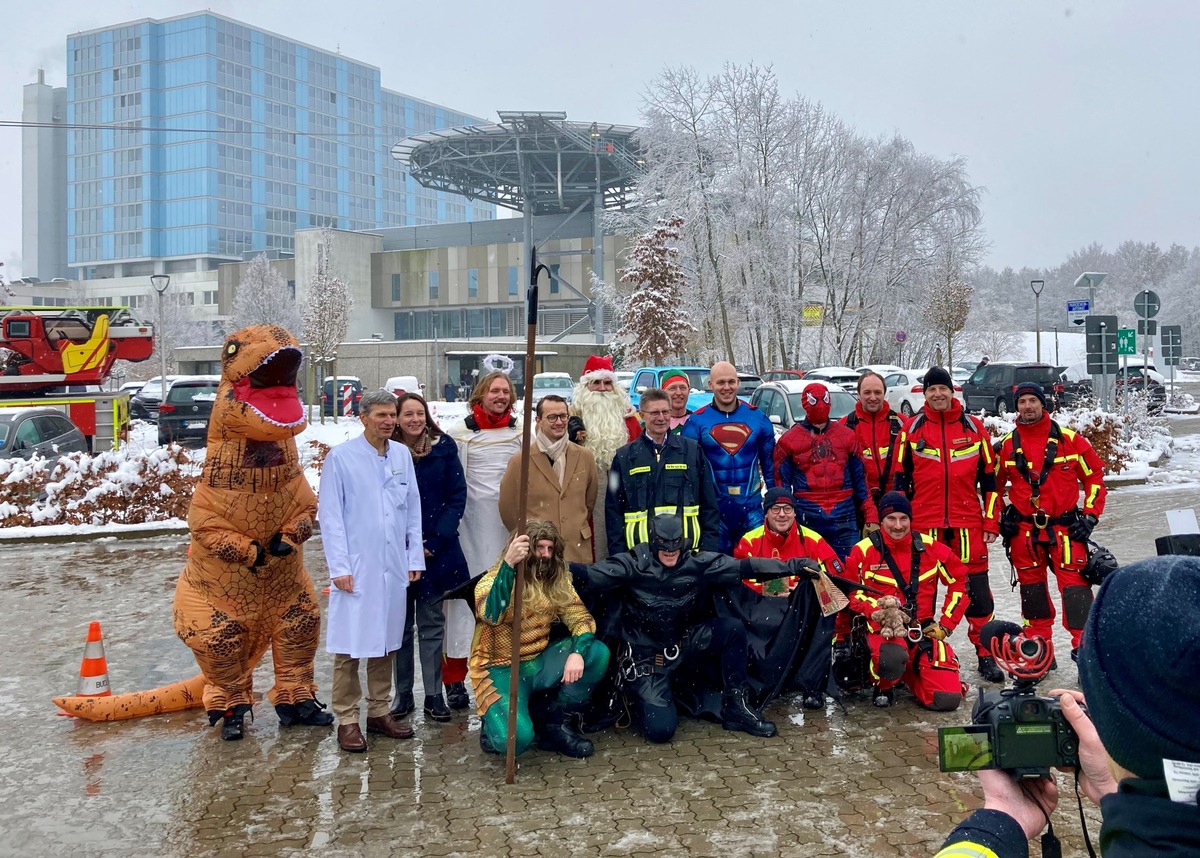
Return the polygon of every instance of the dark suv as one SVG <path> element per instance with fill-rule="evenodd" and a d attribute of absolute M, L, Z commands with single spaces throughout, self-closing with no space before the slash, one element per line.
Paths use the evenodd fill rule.
<path fill-rule="evenodd" d="M 1047 409 L 1053 412 L 1057 407 L 1059 394 L 1063 391 L 1059 377 L 1064 368 L 1040 363 L 1004 363 L 994 362 L 977 368 L 963 385 L 963 396 L 966 409 L 972 412 L 983 410 L 1001 415 L 1015 412 L 1015 388 L 1023 382 L 1036 382 L 1043 388 L 1047 399 Z"/>
<path fill-rule="evenodd" d="M 158 440 L 160 445 L 185 441 L 206 441 L 208 426 L 221 377 L 215 376 L 182 376 L 170 383 L 165 400 L 159 407 L 158 420 Z"/>

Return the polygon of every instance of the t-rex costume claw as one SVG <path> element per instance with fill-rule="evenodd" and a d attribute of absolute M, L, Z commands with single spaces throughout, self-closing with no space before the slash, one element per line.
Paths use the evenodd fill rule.
<path fill-rule="evenodd" d="M 262 325 L 243 329 L 228 337 L 222 352 L 222 377 L 209 423 L 206 461 L 189 510 L 190 555 L 177 584 L 173 612 L 176 633 L 191 648 L 206 680 L 202 701 L 213 723 L 221 716 L 240 718 L 251 706 L 252 672 L 269 645 L 272 649 L 276 685 L 267 693 L 284 722 L 329 723 L 314 702 L 314 658 L 319 639 L 320 617 L 314 588 L 304 566 L 300 545 L 312 535 L 317 499 L 303 474 L 294 437 L 307 427 L 304 411 L 295 387 L 301 356 L 297 341 L 282 327 Z"/>

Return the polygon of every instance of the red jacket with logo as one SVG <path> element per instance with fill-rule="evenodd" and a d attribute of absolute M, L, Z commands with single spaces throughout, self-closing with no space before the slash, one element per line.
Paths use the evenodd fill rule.
<path fill-rule="evenodd" d="M 829 576 L 844 577 L 843 565 L 833 548 L 817 532 L 795 523 L 785 535 L 779 535 L 772 531 L 764 524 L 747 532 L 735 547 L 733 555 L 736 559 L 759 558 L 786 560 L 797 558 L 815 559 Z M 800 580 L 797 576 L 784 579 L 788 591 L 794 590 Z M 744 580 L 744 584 L 763 594 L 763 584 L 753 580 Z"/>
<path fill-rule="evenodd" d="M 893 479 L 893 447 L 903 426 L 903 418 L 890 410 L 889 404 L 884 401 L 880 410 L 873 414 L 864 410 L 861 402 L 856 404 L 854 412 L 842 418 L 841 422 L 854 431 L 858 440 L 858 451 L 863 462 L 868 490 L 874 497 L 891 490 Z"/>
<path fill-rule="evenodd" d="M 950 527 L 961 528 L 982 528 L 986 532 L 998 533 L 999 504 L 996 489 L 994 455 L 988 434 L 980 420 L 963 412 L 962 403 L 955 398 L 947 411 L 934 411 L 927 405 L 909 421 L 898 440 L 893 470 L 897 476 L 897 487 L 903 489 L 910 497 L 913 509 L 912 524 L 915 531 Z"/>
<path fill-rule="evenodd" d="M 1061 427 L 1046 414 L 1034 424 L 1019 423 L 1003 440 L 997 459 L 996 479 L 998 491 L 1003 495 L 1007 485 L 1007 501 L 1023 514 L 1031 515 L 1037 510 L 1032 502 L 1032 486 L 1029 478 L 1037 479 L 1040 485 L 1039 507 L 1052 517 L 1058 517 L 1074 509 L 1079 502 L 1081 485 L 1083 489 L 1082 513 L 1100 516 L 1103 512 L 1107 493 L 1103 481 L 1103 466 L 1101 460 L 1085 437 L 1068 428 Z M 1051 439 L 1055 445 L 1054 460 L 1042 483 L 1042 473 Z M 1018 448 L 1026 463 L 1023 469 L 1015 455 Z"/>
<path fill-rule="evenodd" d="M 920 554 L 915 616 L 913 621 L 938 623 L 949 633 L 961 620 L 969 604 L 966 568 L 947 546 L 926 536 L 910 533 L 908 537 L 896 543 L 880 531 L 881 545 L 886 546 L 906 584 L 912 571 L 912 538 L 918 536 L 924 549 Z M 878 600 L 884 596 L 894 596 L 903 604 L 908 601 L 904 583 L 899 583 L 879 550 L 869 538 L 856 543 L 846 561 L 848 574 L 862 583 L 882 592 L 880 596 L 856 589 L 849 594 L 850 608 L 867 617 L 870 632 L 878 632 L 880 627 L 869 618 L 878 607 Z M 940 611 L 936 608 L 939 582 L 946 590 Z"/>

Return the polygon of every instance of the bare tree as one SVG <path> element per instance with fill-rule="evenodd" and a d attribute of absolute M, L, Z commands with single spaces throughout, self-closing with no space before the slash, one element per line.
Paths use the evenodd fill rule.
<path fill-rule="evenodd" d="M 303 323 L 294 292 L 283 277 L 270 263 L 265 254 L 260 254 L 251 261 L 236 288 L 230 316 L 230 330 L 236 330 L 253 325 L 264 324 L 278 325 L 295 334 L 301 332 Z"/>
<path fill-rule="evenodd" d="M 965 325 L 970 312 L 973 289 L 971 285 L 963 280 L 955 269 L 947 267 L 940 270 L 926 283 L 924 294 L 924 318 L 945 340 L 947 347 L 947 366 L 954 366 L 953 338 Z"/>
<path fill-rule="evenodd" d="M 346 283 L 333 274 L 333 249 L 334 236 L 331 229 L 324 228 L 317 248 L 318 254 L 317 266 L 310 282 L 302 315 L 303 338 L 309 349 L 310 378 L 318 364 L 322 370 L 328 364 L 332 377 L 337 377 L 337 348 L 346 337 L 353 304 L 352 294 Z M 323 383 L 322 373 L 318 371 L 308 386 L 310 407 L 315 386 Z M 321 409 L 321 422 L 324 423 L 324 408 Z M 334 410 L 334 423 L 337 419 L 336 404 Z M 332 395 L 337 396 L 339 392 L 335 390 Z"/>

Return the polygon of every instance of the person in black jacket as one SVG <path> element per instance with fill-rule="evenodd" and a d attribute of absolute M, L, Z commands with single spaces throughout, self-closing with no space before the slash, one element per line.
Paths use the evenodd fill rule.
<path fill-rule="evenodd" d="M 590 606 L 597 596 L 610 596 L 615 610 L 611 627 L 618 643 L 614 652 L 619 680 L 640 729 L 649 741 L 661 744 L 672 740 L 678 721 L 676 706 L 677 667 L 689 667 L 693 674 L 707 662 L 720 668 L 716 688 L 724 688 L 719 716 L 724 728 L 762 737 L 774 737 L 777 728 L 749 702 L 747 629 L 739 617 L 713 615 L 713 598 L 722 587 L 740 587 L 743 579 L 769 580 L 783 577 L 816 575 L 817 564 L 804 557 L 786 562 L 752 557 L 740 560 L 714 552 L 688 550 L 681 519 L 673 514 L 656 515 L 650 526 L 650 540 L 637 545 L 633 554 L 623 552 L 592 565 L 570 564 L 579 596 Z M 696 676 L 693 682 L 711 681 L 712 677 Z"/>
<path fill-rule="evenodd" d="M 1084 693 L 1055 690 L 1050 695 L 1061 695 L 1062 712 L 1079 737 L 1079 789 L 1101 808 L 1100 854 L 1108 858 L 1200 855 L 1200 731 L 1195 726 L 1200 700 L 1200 559 L 1176 556 L 1141 561 L 1111 573 L 1097 594 L 1084 630 L 1079 659 L 1079 677 Z M 999 858 L 1027 858 L 1028 840 L 1042 831 L 1059 800 L 1054 780 L 1016 781 L 1004 771 L 980 771 L 985 804 L 952 832 L 937 858 L 995 855 Z"/>
<path fill-rule="evenodd" d="M 406 444 L 413 457 L 421 499 L 422 522 L 426 570 L 419 580 L 408 588 L 408 608 L 401 648 L 395 653 L 393 717 L 403 717 L 414 710 L 414 623 L 418 631 L 423 684 L 425 689 L 424 714 L 432 720 L 444 722 L 451 720 L 451 713 L 442 695 L 442 657 L 445 620 L 442 608 L 442 595 L 468 580 L 468 570 L 458 537 L 458 527 L 466 505 L 467 488 L 455 441 L 440 430 L 430 416 L 424 399 L 414 392 L 398 397 L 399 415 L 392 439 Z"/>
<path fill-rule="evenodd" d="M 646 428 L 641 437 L 618 449 L 610 469 L 605 506 L 605 520 L 609 556 L 633 551 L 636 545 L 649 541 L 649 522 L 655 515 L 681 513 L 686 538 L 691 548 L 709 551 L 718 551 L 720 523 L 715 484 L 710 467 L 697 442 L 670 433 L 670 408 L 668 395 L 659 388 L 644 391 L 639 402 Z"/>

